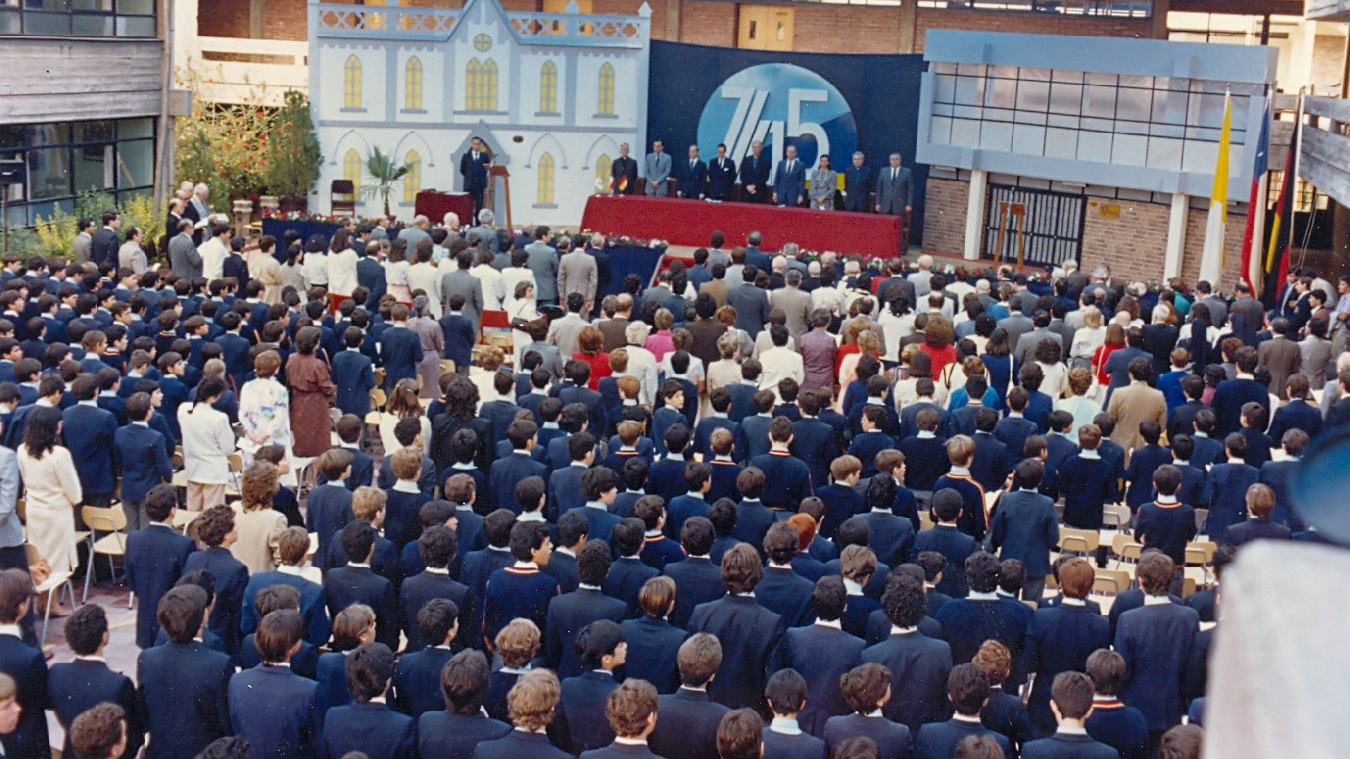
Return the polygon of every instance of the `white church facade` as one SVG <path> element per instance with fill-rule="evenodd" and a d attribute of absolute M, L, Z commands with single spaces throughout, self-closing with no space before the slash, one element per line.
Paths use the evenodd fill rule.
<path fill-rule="evenodd" d="M 563 14 L 506 12 L 496 0 L 470 0 L 460 9 L 435 9 L 311 2 L 309 6 L 309 70 L 311 106 L 323 160 L 312 209 L 329 211 L 329 189 L 334 179 L 351 179 L 357 187 L 371 182 L 364 169 L 367 158 L 376 148 L 411 168 L 390 194 L 390 212 L 409 220 L 419 190 L 460 191 L 459 160 L 473 136 L 480 136 L 509 175 L 510 216 L 514 225 L 576 223 L 581 218 L 586 198 L 608 183 L 611 162 L 627 142 L 634 157 L 644 153 L 651 13 L 645 4 L 637 17 L 579 14 L 571 3 Z M 377 197 L 359 196 L 357 215 L 370 216 L 381 211 Z M 498 179 L 495 206 L 499 225 L 506 224 L 506 192 Z"/>

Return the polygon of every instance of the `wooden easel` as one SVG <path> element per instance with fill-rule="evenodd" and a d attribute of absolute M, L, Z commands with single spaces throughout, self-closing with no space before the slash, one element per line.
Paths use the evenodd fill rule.
<path fill-rule="evenodd" d="M 1025 204 L 1018 202 L 1000 201 L 999 205 L 998 228 L 998 234 L 995 253 L 995 260 L 1001 263 L 1002 259 L 1005 232 L 1009 232 L 1011 227 L 1015 222 L 1017 230 L 1017 269 L 1022 271 L 1024 259 Z"/>
<path fill-rule="evenodd" d="M 495 178 L 501 178 L 504 191 L 506 218 L 506 228 L 513 228 L 511 217 L 511 208 L 509 188 L 509 173 L 505 165 L 494 164 L 489 168 L 487 190 L 485 196 L 485 207 L 490 209 L 495 208 L 495 191 L 496 185 Z"/>

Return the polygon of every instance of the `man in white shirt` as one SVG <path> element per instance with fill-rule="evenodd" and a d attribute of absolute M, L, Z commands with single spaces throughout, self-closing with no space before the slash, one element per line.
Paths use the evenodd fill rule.
<path fill-rule="evenodd" d="M 760 389 L 771 389 L 777 394 L 778 381 L 789 376 L 799 383 L 804 379 L 804 364 L 802 356 L 787 346 L 789 338 L 786 326 L 779 324 L 772 324 L 769 330 L 774 347 L 764 352 L 760 357 L 762 371 L 759 382 Z"/>
<path fill-rule="evenodd" d="M 229 253 L 229 242 L 233 232 L 227 224 L 216 225 L 212 223 L 210 227 L 212 236 L 197 247 L 202 260 L 202 274 L 208 281 L 222 277 L 224 262 Z"/>

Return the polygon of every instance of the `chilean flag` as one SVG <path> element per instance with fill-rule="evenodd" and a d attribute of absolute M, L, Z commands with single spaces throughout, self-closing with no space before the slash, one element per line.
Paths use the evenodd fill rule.
<path fill-rule="evenodd" d="M 1251 191 L 1242 251 L 1241 278 L 1252 288 L 1252 292 L 1259 297 L 1264 280 L 1261 256 L 1253 254 L 1258 242 L 1258 232 L 1253 228 L 1257 216 L 1251 209 L 1256 208 L 1258 203 L 1264 203 L 1266 199 L 1262 195 L 1264 180 L 1268 171 L 1269 125 L 1271 118 L 1270 104 L 1268 100 L 1266 108 L 1263 112 L 1260 135 L 1256 148 Z"/>

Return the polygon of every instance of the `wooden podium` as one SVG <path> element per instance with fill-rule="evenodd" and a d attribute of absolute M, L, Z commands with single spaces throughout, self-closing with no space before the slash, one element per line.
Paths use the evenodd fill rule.
<path fill-rule="evenodd" d="M 484 200 L 484 208 L 495 209 L 496 177 L 501 179 L 504 194 L 506 221 L 506 228 L 513 228 L 511 217 L 511 208 L 509 188 L 509 172 L 504 165 L 494 164 L 489 168 L 488 179 L 488 184 Z"/>

